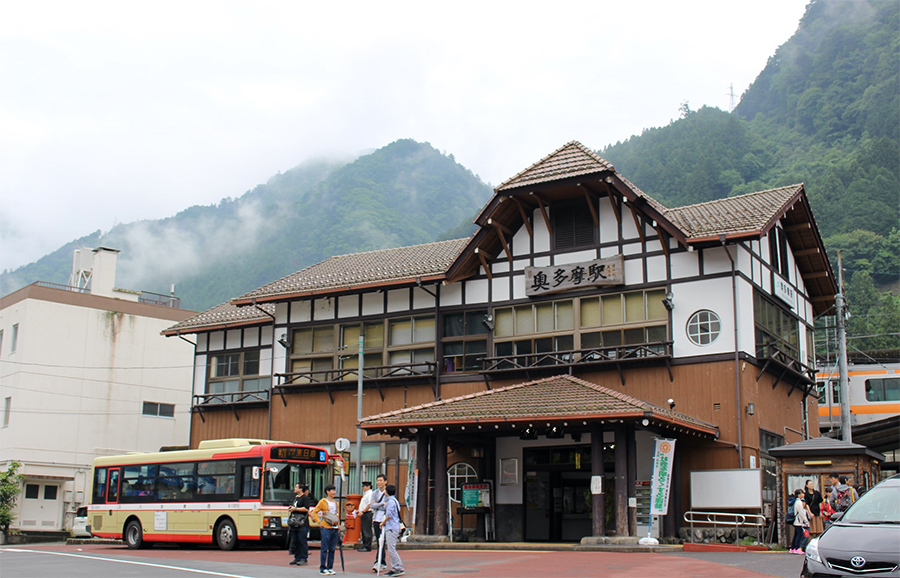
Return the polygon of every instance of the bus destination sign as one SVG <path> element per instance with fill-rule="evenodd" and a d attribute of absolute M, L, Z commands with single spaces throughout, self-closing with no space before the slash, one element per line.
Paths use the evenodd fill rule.
<path fill-rule="evenodd" d="M 327 457 L 324 451 L 313 448 L 299 447 L 277 447 L 271 449 L 271 459 L 299 460 L 310 461 L 325 462 Z"/>

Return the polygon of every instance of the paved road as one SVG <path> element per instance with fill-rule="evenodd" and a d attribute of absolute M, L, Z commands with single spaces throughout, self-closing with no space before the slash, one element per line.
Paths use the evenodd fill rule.
<path fill-rule="evenodd" d="M 613 576 L 617 577 L 664 578 L 710 577 L 757 578 L 761 576 L 798 577 L 802 563 L 802 557 L 783 553 L 666 553 L 574 552 L 546 551 L 484 551 L 404 550 L 400 553 L 406 567 L 406 576 L 421 578 L 438 578 L 476 576 L 483 578 L 528 578 Z M 290 558 L 284 550 L 264 549 L 240 549 L 229 553 L 210 548 L 189 549 L 159 545 L 152 549 L 133 551 L 119 545 L 97 544 L 73 545 L 40 545 L 8 546 L 0 548 L 0 574 L 5 578 L 62 578 L 140 577 L 187 578 L 205 576 L 235 578 L 318 577 L 318 550 L 311 550 L 310 565 L 305 567 L 288 566 Z M 373 554 L 347 550 L 345 554 L 346 577 L 374 576 L 371 570 Z M 338 559 L 334 568 L 341 574 Z"/>

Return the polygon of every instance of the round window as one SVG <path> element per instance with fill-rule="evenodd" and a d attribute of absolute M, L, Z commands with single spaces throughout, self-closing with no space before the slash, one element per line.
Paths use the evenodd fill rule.
<path fill-rule="evenodd" d="M 714 312 L 707 310 L 701 310 L 694 313 L 687 322 L 687 335 L 694 344 L 702 346 L 708 345 L 716 341 L 720 333 L 721 325 L 719 316 Z"/>
<path fill-rule="evenodd" d="M 476 471 L 470 464 L 462 462 L 458 462 L 448 467 L 448 482 L 451 500 L 454 502 L 460 502 L 462 497 L 462 485 L 469 483 L 474 483 L 478 481 Z"/>

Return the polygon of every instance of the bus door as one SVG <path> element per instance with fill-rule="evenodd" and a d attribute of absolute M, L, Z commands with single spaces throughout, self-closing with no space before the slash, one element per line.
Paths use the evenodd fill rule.
<path fill-rule="evenodd" d="M 119 501 L 120 468 L 109 468 L 107 476 L 107 489 L 106 494 L 107 512 L 111 516 L 103 521 L 111 524 L 106 528 L 121 528 L 122 520 L 117 505 Z M 105 522 L 103 525 L 106 526 Z"/>

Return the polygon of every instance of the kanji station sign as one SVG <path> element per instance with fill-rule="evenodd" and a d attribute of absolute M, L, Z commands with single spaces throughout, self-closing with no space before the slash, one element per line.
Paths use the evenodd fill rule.
<path fill-rule="evenodd" d="M 586 287 L 616 285 L 624 284 L 624 258 L 621 254 L 613 257 L 585 262 L 543 267 L 525 267 L 526 296 L 535 296 Z"/>

